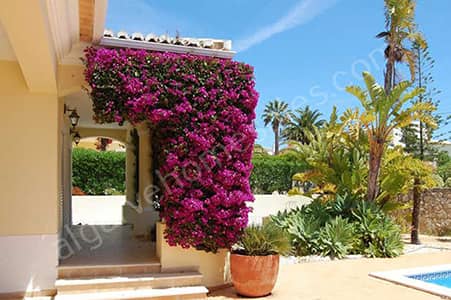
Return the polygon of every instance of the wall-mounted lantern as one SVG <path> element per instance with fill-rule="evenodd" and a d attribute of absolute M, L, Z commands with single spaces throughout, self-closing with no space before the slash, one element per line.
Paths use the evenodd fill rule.
<path fill-rule="evenodd" d="M 78 145 L 81 139 L 81 137 L 76 128 L 78 125 L 80 118 L 80 117 L 78 114 L 76 109 L 69 109 L 67 105 L 65 103 L 64 108 L 64 114 L 68 113 L 66 112 L 72 112 L 68 115 L 72 127 L 70 129 L 70 134 L 73 135 L 73 141 L 74 141 L 76 145 Z"/>
<path fill-rule="evenodd" d="M 77 132 L 76 132 L 73 137 L 73 141 L 74 141 L 76 145 L 78 145 L 81 139 L 81 137 L 79 133 Z"/>

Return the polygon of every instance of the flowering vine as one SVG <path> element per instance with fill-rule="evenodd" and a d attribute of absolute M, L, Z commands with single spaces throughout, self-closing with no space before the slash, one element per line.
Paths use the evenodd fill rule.
<path fill-rule="evenodd" d="M 158 132 L 160 149 L 159 158 L 159 173 L 164 179 L 160 216 L 166 223 L 165 237 L 170 246 L 180 245 L 185 248 L 192 247 L 214 252 L 221 248 L 228 248 L 234 244 L 248 221 L 248 209 L 246 202 L 254 200 L 249 184 L 252 150 L 256 134 L 253 123 L 258 96 L 255 87 L 252 66 L 230 60 L 184 54 L 149 52 L 144 50 L 92 48 L 86 49 L 85 76 L 90 88 L 95 120 L 100 123 L 123 122 L 127 121 L 133 124 L 148 122 Z"/>

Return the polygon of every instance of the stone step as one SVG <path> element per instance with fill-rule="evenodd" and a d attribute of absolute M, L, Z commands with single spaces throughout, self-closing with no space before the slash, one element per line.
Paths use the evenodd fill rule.
<path fill-rule="evenodd" d="M 81 278 L 86 278 L 110 276 L 122 276 L 132 274 L 138 274 L 159 273 L 161 270 L 161 264 L 158 262 L 152 262 L 150 263 L 130 264 L 108 265 L 95 265 L 65 266 L 58 266 L 58 279 Z"/>
<path fill-rule="evenodd" d="M 162 289 L 142 289 L 132 290 L 114 291 L 110 291 L 76 294 L 64 294 L 55 296 L 54 300 L 130 300 L 145 300 L 143 299 L 161 300 L 205 299 L 209 290 L 202 286 L 193 286 L 191 287 L 178 287 Z"/>
<path fill-rule="evenodd" d="M 142 289 L 157 289 L 177 287 L 200 286 L 202 283 L 202 275 L 198 272 L 181 272 L 179 273 L 164 273 L 136 274 L 123 276 L 69 279 L 58 279 L 55 283 L 58 295 L 66 294 L 95 292 L 114 291 L 120 291 Z"/>

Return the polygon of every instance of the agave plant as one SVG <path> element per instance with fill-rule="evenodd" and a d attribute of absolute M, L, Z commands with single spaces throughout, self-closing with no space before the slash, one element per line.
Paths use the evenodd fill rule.
<path fill-rule="evenodd" d="M 319 246 L 321 255 L 325 256 L 329 256 L 333 258 L 343 258 L 353 249 L 356 239 L 354 235 L 354 225 L 348 222 L 348 220 L 338 216 L 330 222 L 325 225 L 321 230 L 319 234 L 320 246 Z"/>
<path fill-rule="evenodd" d="M 271 222 L 267 222 L 262 225 L 251 225 L 246 228 L 239 240 L 232 250 L 235 253 L 251 256 L 263 256 L 280 254 L 278 255 L 287 255 L 291 253 L 292 247 L 288 233 Z"/>

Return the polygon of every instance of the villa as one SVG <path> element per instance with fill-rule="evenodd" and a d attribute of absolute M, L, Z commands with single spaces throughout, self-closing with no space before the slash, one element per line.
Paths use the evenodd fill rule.
<path fill-rule="evenodd" d="M 95 290 L 120 290 L 125 286 L 153 286 L 161 289 L 140 291 L 140 296 L 180 297 L 193 298 L 206 296 L 206 287 L 219 286 L 228 281 L 224 276 L 225 250 L 215 254 L 169 246 L 163 238 L 163 224 L 157 224 L 158 212 L 144 199 L 145 187 L 152 184 L 151 137 L 147 125 L 134 127 L 127 123 L 122 126 L 115 124 L 99 124 L 93 121 L 92 102 L 83 87 L 87 87 L 84 75 L 85 67 L 81 60 L 87 47 L 97 45 L 113 48 L 132 48 L 231 59 L 235 53 L 231 50 L 231 42 L 226 40 L 160 37 L 138 33 L 129 34 L 125 32 L 113 33 L 104 29 L 107 0 L 30 1 L 5 1 L 0 11 L 0 97 L 2 104 L 0 123 L 2 139 L 9 145 L 1 150 L 1 166 L 0 269 L 0 298 L 31 296 L 51 296 L 64 297 L 65 292 L 89 292 Z M 123 224 L 129 224 L 109 231 L 100 227 L 95 227 L 97 231 L 84 232 L 83 226 L 71 226 L 71 151 L 74 139 L 98 137 L 112 138 L 126 146 L 126 177 L 127 203 L 123 208 Z M 83 235 L 95 234 L 105 245 L 96 257 L 88 250 L 94 245 L 81 242 Z M 138 276 L 125 282 L 119 280 L 104 282 L 95 278 L 130 274 Z M 83 282 L 69 280 L 78 277 L 88 278 Z M 134 143 L 132 135 L 138 139 L 140 143 Z"/>
<path fill-rule="evenodd" d="M 288 13 L 273 21 L 278 1 L 247 3 L 243 9 L 217 1 L 209 9 L 179 2 L 169 9 L 194 17 L 182 5 L 190 5 L 196 14 L 210 14 L 203 22 L 225 27 L 237 43 L 224 39 L 160 35 L 150 32 L 113 31 L 106 28 L 114 11 L 142 9 L 145 21 L 151 18 L 139 5 L 118 1 L 107 10 L 108 0 L 4 0 L 0 9 L 0 136 L 3 143 L 0 152 L 0 299 L 112 300 L 127 299 L 232 299 L 243 296 L 277 299 L 431 299 L 436 297 L 451 299 L 451 143 L 426 140 L 420 135 L 403 139 L 402 129 L 415 123 L 433 137 L 437 114 L 445 118 L 438 101 L 427 43 L 415 21 L 415 0 L 359 2 L 341 1 L 339 10 L 334 7 L 339 1 L 297 1 Z M 361 78 L 355 74 L 346 89 L 334 85 L 333 93 L 315 93 L 320 84 L 310 88 L 311 108 L 298 93 L 339 65 L 343 68 L 342 56 L 353 57 L 364 47 L 358 33 L 370 39 L 376 25 L 386 29 L 377 35 L 383 45 L 378 70 L 364 70 Z M 327 9 L 335 14 L 321 30 L 301 30 L 260 49 L 256 45 L 320 18 Z M 236 19 L 231 27 L 230 13 L 220 11 L 227 5 L 232 14 L 254 17 L 252 25 L 261 28 L 239 40 L 243 25 Z M 256 88 L 254 67 L 234 58 L 237 50 L 240 58 L 251 59 L 257 68 L 262 101 Z M 385 22 L 370 19 L 379 5 Z M 363 59 L 352 62 L 352 74 L 355 66 L 372 69 Z M 433 146 L 441 153 L 425 155 L 425 146 Z M 211 9 L 229 17 L 217 22 Z M 329 104 L 314 95 L 333 95 Z M 351 95 L 356 102 L 344 105 L 340 101 Z M 449 121 L 437 129 L 443 137 Z M 274 137 L 274 152 L 269 148 L 268 137 Z M 445 51 L 448 46 L 441 37 L 438 43 Z M 314 39 L 316 44 L 305 48 L 307 39 Z M 432 21 L 438 12 L 428 7 Z M 280 93 L 285 99 L 266 99 Z M 336 72 L 333 81 L 347 72 Z M 350 16 L 342 16 L 347 4 Z M 317 38 L 322 33 L 336 38 Z M 330 118 L 324 118 L 329 105 Z M 354 26 L 363 19 L 365 26 Z M 262 10 L 253 14 L 257 4 Z"/>

